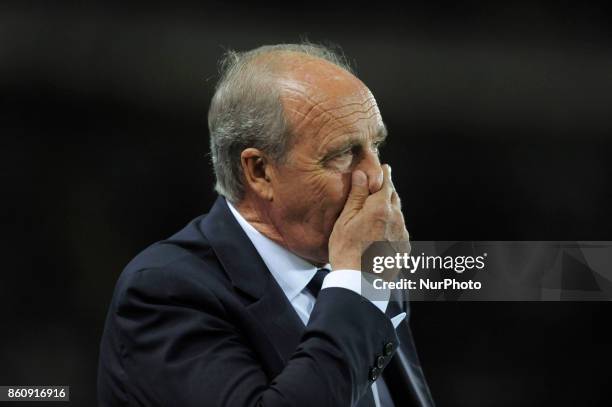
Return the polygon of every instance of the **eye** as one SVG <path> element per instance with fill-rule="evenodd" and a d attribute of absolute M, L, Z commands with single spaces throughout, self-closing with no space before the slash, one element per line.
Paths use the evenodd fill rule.
<path fill-rule="evenodd" d="M 327 164 L 329 167 L 340 170 L 344 170 L 348 168 L 352 165 L 354 158 L 355 152 L 353 148 L 341 152 L 337 154 L 328 161 Z"/>
<path fill-rule="evenodd" d="M 384 140 L 382 140 L 374 143 L 372 149 L 374 152 L 379 153 L 380 149 L 384 146 Z"/>

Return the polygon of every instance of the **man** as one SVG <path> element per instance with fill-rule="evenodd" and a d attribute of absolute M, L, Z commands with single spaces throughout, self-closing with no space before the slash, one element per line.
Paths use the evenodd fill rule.
<path fill-rule="evenodd" d="M 196 219 L 170 239 L 154 244 L 130 262 L 119 279 L 108 314 L 101 345 L 98 385 L 101 406 L 428 406 L 433 404 L 416 355 L 406 318 L 405 302 L 371 301 L 360 295 L 362 241 L 408 241 L 398 196 L 391 181 L 391 167 L 379 163 L 378 146 L 387 135 L 377 104 L 370 91 L 333 52 L 320 46 L 287 44 L 261 47 L 246 53 L 228 53 L 209 111 L 212 160 L 220 196 L 209 213 Z"/>

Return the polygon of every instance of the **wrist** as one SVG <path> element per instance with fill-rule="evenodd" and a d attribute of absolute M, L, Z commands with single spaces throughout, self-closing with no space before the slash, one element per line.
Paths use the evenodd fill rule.
<path fill-rule="evenodd" d="M 330 260 L 330 264 L 333 270 L 340 270 L 344 269 L 361 271 L 361 259 L 357 260 L 344 258 L 345 259 Z"/>

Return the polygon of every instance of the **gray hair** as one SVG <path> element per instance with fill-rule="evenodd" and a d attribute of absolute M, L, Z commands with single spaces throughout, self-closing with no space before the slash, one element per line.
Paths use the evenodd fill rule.
<path fill-rule="evenodd" d="M 341 51 L 337 51 L 325 46 L 309 43 L 293 44 L 266 45 L 246 52 L 227 51 L 220 63 L 220 78 L 209 108 L 208 121 L 212 162 L 216 178 L 215 190 L 232 202 L 239 202 L 244 196 L 244 180 L 241 162 L 241 154 L 243 150 L 250 147 L 260 149 L 276 162 L 281 162 L 286 156 L 291 134 L 283 109 L 278 86 L 272 79 L 272 74 L 279 69 L 274 58 L 253 63 L 260 56 L 266 54 L 296 52 L 323 59 L 336 65 L 352 73 L 352 69 Z"/>

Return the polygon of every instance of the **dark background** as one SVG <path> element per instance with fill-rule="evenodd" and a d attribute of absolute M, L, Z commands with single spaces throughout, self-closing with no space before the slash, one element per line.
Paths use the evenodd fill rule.
<path fill-rule="evenodd" d="M 308 3 L 249 6 L 248 2 L 228 4 L 178 1 L 172 3 L 99 1 L 65 3 L 16 1 L 0 3 L 0 138 L 2 189 L 2 274 L 0 288 L 0 385 L 72 385 L 72 406 L 95 406 L 95 381 L 99 338 L 115 280 L 125 264 L 144 247 L 171 234 L 208 209 L 214 199 L 205 118 L 217 73 L 216 62 L 225 48 L 247 49 L 267 43 L 294 42 L 305 36 L 314 42 L 329 41 L 341 45 L 378 101 L 391 136 L 382 156 L 392 166 L 413 240 L 611 240 L 612 123 L 612 8 L 604 4 L 566 3 L 455 2 L 452 6 L 423 2 L 400 6 L 385 2 L 340 4 Z M 612 333 L 608 330 L 612 316 L 610 303 L 413 303 L 412 326 L 433 395 L 440 406 L 609 405 Z"/>

